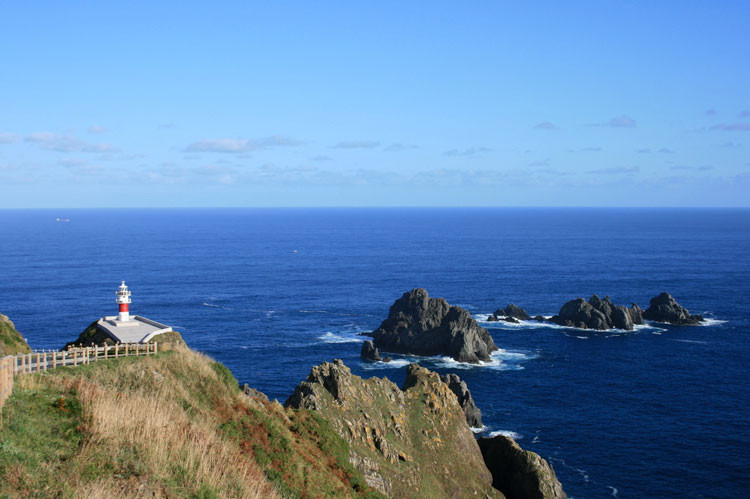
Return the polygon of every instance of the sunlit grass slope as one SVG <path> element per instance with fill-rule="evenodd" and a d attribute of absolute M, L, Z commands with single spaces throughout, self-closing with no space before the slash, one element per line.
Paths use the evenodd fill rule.
<path fill-rule="evenodd" d="M 44 373 L 17 377 L 17 384 L 3 411 L 3 426 L 0 430 L 0 496 L 32 495 L 85 497 L 142 496 L 171 497 L 303 497 L 377 495 L 366 486 L 361 474 L 348 463 L 349 447 L 323 420 L 309 411 L 285 410 L 278 404 L 242 395 L 233 376 L 225 367 L 183 346 L 151 357 L 124 358 L 73 368 L 62 368 Z"/>

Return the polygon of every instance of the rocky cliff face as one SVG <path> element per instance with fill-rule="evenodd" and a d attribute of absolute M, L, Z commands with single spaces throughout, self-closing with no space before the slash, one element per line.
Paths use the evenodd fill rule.
<path fill-rule="evenodd" d="M 457 306 L 450 306 L 443 298 L 431 298 L 425 289 L 415 289 L 406 293 L 391 306 L 388 317 L 372 335 L 374 344 L 380 351 L 430 356 L 445 355 L 461 362 L 476 363 L 480 361 L 489 361 L 491 352 L 498 349 L 487 330 L 478 325 L 467 310 Z"/>
<path fill-rule="evenodd" d="M 696 325 L 703 321 L 702 315 L 692 314 L 685 308 L 680 305 L 669 293 L 664 292 L 650 300 L 650 307 L 642 314 L 646 319 L 660 322 L 664 322 L 679 325 Z"/>
<path fill-rule="evenodd" d="M 565 303 L 558 314 L 550 319 L 550 322 L 569 327 L 574 327 L 588 329 L 605 330 L 614 328 L 626 330 L 632 330 L 635 324 L 643 324 L 643 311 L 637 304 L 633 304 L 628 308 L 613 304 L 608 296 L 601 300 L 595 293 L 588 302 L 583 298 L 578 298 Z"/>
<path fill-rule="evenodd" d="M 511 438 L 502 435 L 492 438 L 480 438 L 479 444 L 486 463 L 493 476 L 493 487 L 503 492 L 508 499 L 563 499 L 567 497 L 551 466 L 537 454 L 529 451 L 525 451 Z"/>
<path fill-rule="evenodd" d="M 481 412 L 476 405 L 465 381 L 455 374 L 447 374 L 440 377 L 441 379 L 456 396 L 459 404 L 463 410 L 466 417 L 467 424 L 473 428 L 482 428 Z"/>
<path fill-rule="evenodd" d="M 12 355 L 20 353 L 28 353 L 32 351 L 22 336 L 15 328 L 14 323 L 6 316 L 0 313 L 0 357 L 7 355 Z"/>
<path fill-rule="evenodd" d="M 415 364 L 408 366 L 406 380 L 402 389 L 387 379 L 363 379 L 355 375 L 339 360 L 314 366 L 306 381 L 300 384 L 285 403 L 286 407 L 316 410 L 350 446 L 350 462 L 363 473 L 368 484 L 390 497 L 503 497 L 491 487 L 492 477 L 485 465 L 477 443 L 466 422 L 465 415 L 454 394 L 438 375 Z"/>

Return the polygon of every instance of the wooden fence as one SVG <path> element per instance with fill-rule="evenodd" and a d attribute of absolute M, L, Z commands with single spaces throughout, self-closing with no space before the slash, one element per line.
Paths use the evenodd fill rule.
<path fill-rule="evenodd" d="M 36 350 L 28 354 L 21 354 L 0 358 L 0 416 L 5 402 L 12 392 L 15 375 L 46 371 L 57 367 L 87 365 L 93 362 L 127 356 L 140 356 L 153 355 L 158 352 L 158 343 L 127 343 L 109 346 L 71 347 L 66 350 L 59 351 L 45 350 Z M 0 426 L 2 421 L 0 417 Z"/>

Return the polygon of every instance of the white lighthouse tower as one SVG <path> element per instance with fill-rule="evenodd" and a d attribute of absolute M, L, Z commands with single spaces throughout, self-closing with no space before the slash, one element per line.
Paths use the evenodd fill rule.
<path fill-rule="evenodd" d="M 127 289 L 129 288 L 125 285 L 125 281 L 122 282 L 115 294 L 116 294 L 116 302 L 119 306 L 119 312 L 117 320 L 122 322 L 126 322 L 130 320 L 129 313 L 129 305 L 131 302 L 131 292 Z"/>

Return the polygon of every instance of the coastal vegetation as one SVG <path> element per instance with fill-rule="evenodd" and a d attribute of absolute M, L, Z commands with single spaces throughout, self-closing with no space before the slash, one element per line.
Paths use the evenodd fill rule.
<path fill-rule="evenodd" d="M 347 462 L 348 446 L 318 415 L 305 411 L 287 412 L 280 405 L 244 395 L 230 372 L 222 365 L 183 346 L 149 357 L 114 359 L 76 368 L 61 368 L 38 374 L 17 376 L 14 392 L 3 408 L 3 426 L 0 430 L 0 495 L 31 495 L 105 497 L 122 496 L 241 497 L 378 496 L 366 485 L 361 474 Z"/>
<path fill-rule="evenodd" d="M 15 328 L 14 323 L 6 316 L 0 313 L 0 357 L 7 355 L 12 355 L 20 353 L 28 353 L 32 351 L 22 336 Z"/>

